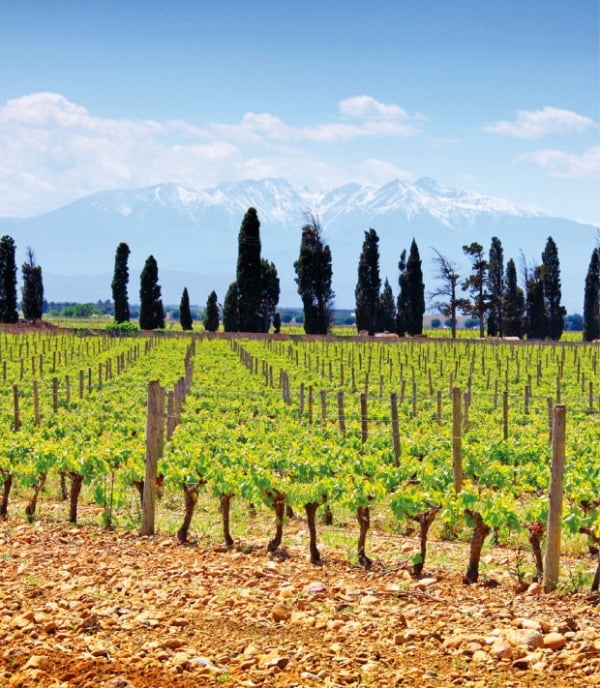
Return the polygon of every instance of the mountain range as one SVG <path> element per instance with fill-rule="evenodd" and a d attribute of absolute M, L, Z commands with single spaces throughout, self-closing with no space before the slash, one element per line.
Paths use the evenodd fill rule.
<path fill-rule="evenodd" d="M 433 291 L 437 285 L 433 247 L 455 262 L 462 278 L 468 274 L 470 265 L 461 247 L 476 240 L 488 251 L 492 235 L 501 238 L 506 262 L 511 256 L 516 262 L 539 263 L 548 235 L 558 243 L 564 305 L 570 313 L 582 311 L 585 273 L 597 238 L 596 227 L 550 216 L 535 209 L 518 206 L 506 200 L 442 186 L 428 177 L 416 181 L 394 180 L 378 188 L 349 184 L 323 193 L 295 187 L 283 179 L 244 180 L 196 191 L 171 182 L 141 189 L 98 192 L 50 212 L 27 218 L 0 218 L 0 232 L 14 237 L 21 257 L 30 245 L 42 269 L 47 300 L 84 302 L 110 299 L 115 250 L 119 242 L 126 241 L 131 249 L 129 295 L 131 303 L 139 301 L 139 273 L 150 253 L 157 259 L 164 304 L 178 304 L 185 285 L 194 304 L 204 305 L 211 290 L 215 289 L 221 302 L 235 276 L 238 232 L 245 211 L 251 206 L 256 207 L 261 223 L 262 256 L 275 263 L 281 282 L 280 306 L 301 306 L 294 279 L 293 261 L 298 257 L 301 229 L 309 213 L 319 218 L 325 240 L 331 247 L 337 308 L 353 308 L 358 262 L 365 230 L 374 227 L 379 236 L 381 282 L 387 277 L 397 292 L 399 256 L 415 237 L 422 258 L 426 292 Z"/>

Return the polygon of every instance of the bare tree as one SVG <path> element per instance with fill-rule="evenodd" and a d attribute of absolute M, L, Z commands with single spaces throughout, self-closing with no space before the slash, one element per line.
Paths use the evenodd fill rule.
<path fill-rule="evenodd" d="M 460 275 L 458 274 L 456 264 L 433 247 L 434 255 L 434 262 L 437 267 L 440 286 L 434 291 L 429 294 L 429 298 L 433 301 L 432 306 L 450 320 L 451 326 L 452 339 L 456 338 L 456 318 L 457 310 L 462 310 L 468 306 L 468 300 L 457 297 L 457 285 L 460 279 Z"/>

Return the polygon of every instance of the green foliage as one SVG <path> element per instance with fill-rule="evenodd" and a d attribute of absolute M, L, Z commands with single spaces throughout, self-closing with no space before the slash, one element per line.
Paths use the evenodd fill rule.
<path fill-rule="evenodd" d="M 134 334 L 139 332 L 139 328 L 136 323 L 130 322 L 123 322 L 117 323 L 113 322 L 105 326 L 104 330 L 111 333 L 120 334 Z"/>
<path fill-rule="evenodd" d="M 407 260 L 405 251 L 402 252 L 399 264 L 399 282 L 400 292 L 398 297 L 397 318 L 397 333 L 402 336 L 406 333 L 410 335 L 417 335 L 422 334 L 423 326 L 423 317 L 425 310 L 425 303 L 424 286 L 420 255 L 416 242 L 413 238 Z"/>
<path fill-rule="evenodd" d="M 535 266 L 528 277 L 526 287 L 526 309 L 527 313 L 526 324 L 526 331 L 528 339 L 544 339 L 549 336 L 548 316 L 544 296 L 544 284 L 542 276 L 542 268 L 539 266 Z"/>
<path fill-rule="evenodd" d="M 262 292 L 261 277 L 261 257 L 260 224 L 255 207 L 250 207 L 243 218 L 238 239 L 238 254 L 236 279 L 238 294 L 239 330 L 243 332 L 261 332 L 264 327 L 260 313 Z"/>
<path fill-rule="evenodd" d="M 544 298 L 547 317 L 548 337 L 553 340 L 559 340 L 562 334 L 564 327 L 564 320 L 566 313 L 565 309 L 561 304 L 561 290 L 560 269 L 557 246 L 552 237 L 548 237 L 546 245 L 542 255 L 542 265 L 541 274 L 543 285 Z"/>
<path fill-rule="evenodd" d="M 586 276 L 585 283 L 583 314 L 583 337 L 584 341 L 592 341 L 596 339 L 600 339 L 600 248 L 595 248 L 592 254 Z"/>
<path fill-rule="evenodd" d="M 24 318 L 29 321 L 35 321 L 42 319 L 44 296 L 42 274 L 42 270 L 41 266 L 36 265 L 32 248 L 28 248 L 26 261 L 22 266 L 23 285 L 22 290 L 22 300 L 21 304 Z"/>
<path fill-rule="evenodd" d="M 280 294 L 280 283 L 275 265 L 265 259 L 261 259 L 260 281 L 261 289 L 259 314 L 260 318 L 259 323 L 261 327 L 260 331 L 265 332 L 269 331 L 271 323 L 274 318 Z"/>
<path fill-rule="evenodd" d="M 139 317 L 140 329 L 145 330 L 152 330 L 164 328 L 164 312 L 161 297 L 161 288 L 158 283 L 158 267 L 154 257 L 151 254 L 146 261 L 140 277 L 140 315 Z"/>
<path fill-rule="evenodd" d="M 191 331 L 193 328 L 193 322 L 191 313 L 189 296 L 188 292 L 187 287 L 184 287 L 180 303 L 179 314 L 180 325 L 184 331 Z"/>
<path fill-rule="evenodd" d="M 17 270 L 15 260 L 15 244 L 13 238 L 7 235 L 0 237 L 0 323 L 15 323 L 18 321 L 16 285 L 17 281 Z"/>
<path fill-rule="evenodd" d="M 521 337 L 524 333 L 524 325 L 523 321 L 525 306 L 525 301 L 523 290 L 517 285 L 517 276 L 515 264 L 511 257 L 507 264 L 505 290 L 503 296 L 503 308 L 501 324 L 501 331 L 504 336 L 513 336 Z"/>
<path fill-rule="evenodd" d="M 206 330 L 212 332 L 217 331 L 219 326 L 219 310 L 216 292 L 213 290 L 209 295 L 206 306 L 204 319 L 203 323 Z"/>
<path fill-rule="evenodd" d="M 223 309 L 223 324 L 225 332 L 237 332 L 240 330 L 239 309 L 239 292 L 237 282 L 233 282 L 229 287 L 224 300 Z"/>
<path fill-rule="evenodd" d="M 390 283 L 386 277 L 383 290 L 380 296 L 377 312 L 377 326 L 376 328 L 378 332 L 394 332 L 396 325 L 396 307 Z"/>
<path fill-rule="evenodd" d="M 497 237 L 492 237 L 488 260 L 488 267 L 486 283 L 489 299 L 488 336 L 503 336 L 505 279 L 504 272 L 503 250 L 501 242 Z"/>
<path fill-rule="evenodd" d="M 111 286 L 114 305 L 114 317 L 116 323 L 128 322 L 130 319 L 130 311 L 128 301 L 128 291 L 127 291 L 129 275 L 128 266 L 128 258 L 130 254 L 130 249 L 126 243 L 121 242 L 116 249 L 114 271 Z"/>
<path fill-rule="evenodd" d="M 488 270 L 488 262 L 484 257 L 483 246 L 477 242 L 473 242 L 469 245 L 463 245 L 463 252 L 472 259 L 472 272 L 462 284 L 463 291 L 469 291 L 472 300 L 462 305 L 462 309 L 464 313 L 476 317 L 479 325 L 480 337 L 484 338 L 484 317 L 491 304 L 490 295 L 486 288 L 487 284 Z"/>
<path fill-rule="evenodd" d="M 298 292 L 302 299 L 304 314 L 304 329 L 307 334 L 328 334 L 332 319 L 332 306 L 334 295 L 332 288 L 332 259 L 329 246 L 323 243 L 321 234 L 322 230 L 318 218 L 311 216 L 309 223 L 302 228 L 302 234 L 299 258 L 294 264 L 296 275 L 295 280 L 298 286 Z"/>
<path fill-rule="evenodd" d="M 377 312 L 381 282 L 379 274 L 379 251 L 378 247 L 379 237 L 374 229 L 366 230 L 358 267 L 358 279 L 355 290 L 356 314 L 356 326 L 358 331 L 366 330 L 371 335 L 375 333 Z"/>

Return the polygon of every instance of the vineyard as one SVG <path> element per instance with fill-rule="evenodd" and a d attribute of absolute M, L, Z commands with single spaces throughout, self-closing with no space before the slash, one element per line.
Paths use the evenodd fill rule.
<path fill-rule="evenodd" d="M 44 332 L 1 333 L 0 465 L 3 566 L 11 560 L 10 541 L 53 521 L 95 532 L 132 537 L 141 532 L 179 549 L 183 562 L 209 529 L 213 534 L 205 566 L 228 566 L 229 556 L 248 556 L 255 566 L 313 566 L 315 579 L 337 565 L 329 549 L 330 533 L 342 533 L 345 569 L 367 582 L 383 575 L 390 595 L 425 590 L 433 571 L 478 596 L 490 584 L 526 591 L 539 586 L 590 598 L 587 614 L 594 615 L 599 573 L 600 515 L 600 384 L 598 346 L 575 343 L 555 344 L 435 339 L 405 340 L 324 338 L 121 337 Z M 559 453 L 564 461 L 564 484 L 554 542 L 563 561 L 558 578 L 549 588 L 551 467 Z M 487 562 L 496 550 L 507 552 L 505 569 L 490 577 Z M 339 685 L 305 677 L 303 682 L 285 684 L 283 665 L 279 681 L 230 685 Z M 439 554 L 459 545 L 455 569 L 444 573 Z M 592 646 L 591 678 L 600 674 L 598 635 Z M 225 682 L 228 675 L 208 672 L 206 681 Z M 374 685 L 401 685 L 382 682 L 374 675 L 367 681 Z"/>

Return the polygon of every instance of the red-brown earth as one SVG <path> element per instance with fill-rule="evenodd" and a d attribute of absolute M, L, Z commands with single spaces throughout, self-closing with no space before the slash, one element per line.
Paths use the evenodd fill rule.
<path fill-rule="evenodd" d="M 412 580 L 407 563 L 417 544 L 415 539 L 375 532 L 369 535 L 369 553 L 375 562 L 368 572 L 352 564 L 334 537 L 321 542 L 322 566 L 309 564 L 304 521 L 291 520 L 284 533 L 285 556 L 271 557 L 264 551 L 271 522 L 261 515 L 247 524 L 245 535 L 231 551 L 224 551 L 205 535 L 195 545 L 180 546 L 172 534 L 142 537 L 129 530 L 106 531 L 96 526 L 74 527 L 55 519 L 29 525 L 17 516 L 0 525 L 0 686 L 15 688 L 181 688 L 205 686 L 277 687 L 392 686 L 431 688 L 443 686 L 484 687 L 600 686 L 600 609 L 598 596 L 585 591 L 544 594 L 537 584 L 519 587 L 513 570 L 516 553 L 499 548 L 485 550 L 485 574 L 476 585 L 464 586 L 459 565 L 467 559 L 467 545 L 435 541 L 429 548 L 436 553 L 422 580 Z"/>

